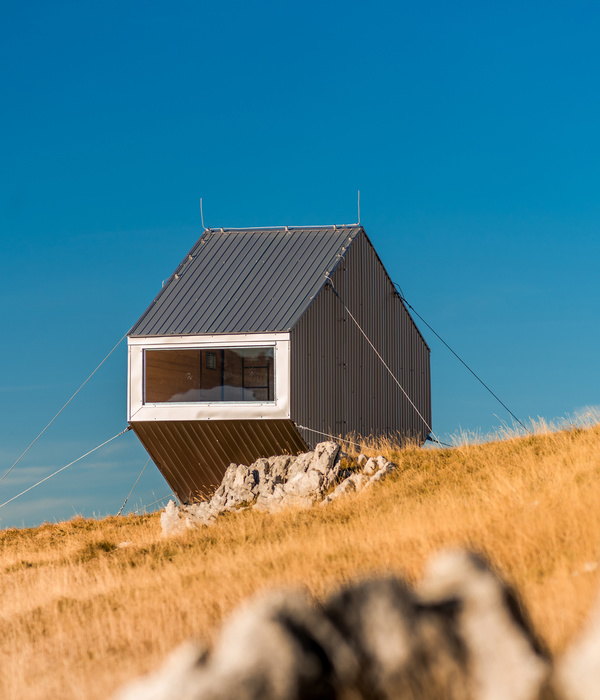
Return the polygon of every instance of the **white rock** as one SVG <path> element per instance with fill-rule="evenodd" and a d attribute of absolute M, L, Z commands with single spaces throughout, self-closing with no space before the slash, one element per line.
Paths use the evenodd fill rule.
<path fill-rule="evenodd" d="M 269 459 L 270 471 L 270 477 L 274 484 L 285 483 L 288 477 L 288 472 L 290 464 L 294 461 L 295 458 L 288 455 L 284 455 L 282 456 L 276 456 Z"/>
<path fill-rule="evenodd" d="M 359 473 L 354 473 L 345 479 L 329 494 L 325 497 L 321 503 L 321 505 L 329 503 L 339 498 L 339 497 L 351 494 L 361 490 L 367 484 L 368 478 L 366 475 Z"/>
<path fill-rule="evenodd" d="M 524 618 L 516 613 L 520 608 L 516 599 L 513 605 L 508 605 L 508 599 L 514 596 L 507 587 L 480 558 L 466 551 L 452 551 L 439 554 L 428 563 L 425 576 L 418 589 L 421 597 L 428 604 L 443 603 L 450 600 L 459 600 L 459 611 L 456 626 L 457 633 L 465 645 L 470 661 L 474 700 L 532 700 L 538 697 L 538 691 L 549 677 L 551 669 L 549 659 L 540 653 L 532 630 Z"/>
<path fill-rule="evenodd" d="M 113 700 L 168 700 L 192 698 L 187 689 L 190 676 L 198 666 L 205 653 L 204 647 L 194 641 L 187 641 L 172 652 L 160 668 L 153 672 L 124 686 L 113 696 Z"/>
<path fill-rule="evenodd" d="M 323 475 L 318 471 L 311 469 L 309 471 L 298 474 L 286 483 L 283 488 L 286 494 L 298 496 L 304 498 L 309 498 L 316 499 L 317 496 L 323 483 Z"/>
<path fill-rule="evenodd" d="M 323 499 L 320 505 L 325 505 L 335 500 L 341 496 L 345 495 L 349 493 L 356 493 L 356 486 L 352 477 L 348 477 L 343 481 L 329 494 Z"/>
<path fill-rule="evenodd" d="M 376 457 L 375 461 L 377 468 L 377 469 L 381 469 L 385 467 L 389 464 L 385 457 L 381 455 L 380 455 Z"/>
<path fill-rule="evenodd" d="M 216 509 L 211 502 L 202 502 L 186 506 L 180 507 L 180 515 L 185 522 L 187 528 L 191 528 L 199 524 L 205 525 L 209 525 L 213 523 L 220 512 L 223 512 L 219 509 Z"/>
<path fill-rule="evenodd" d="M 179 508 L 173 500 L 170 500 L 162 513 L 160 518 L 162 534 L 166 536 L 180 535 L 188 529 L 185 522 L 180 516 Z"/>
<path fill-rule="evenodd" d="M 367 475 L 371 475 L 375 473 L 377 470 L 377 468 L 375 460 L 371 457 L 365 463 L 363 469 L 363 473 Z"/>
<path fill-rule="evenodd" d="M 556 684 L 566 700 L 596 700 L 600 694 L 600 599 L 599 599 L 589 621 L 580 637 L 557 664 Z"/>
<path fill-rule="evenodd" d="M 395 470 L 396 466 L 390 462 L 385 462 L 384 466 L 379 469 L 373 476 L 371 476 L 366 486 L 370 486 L 386 478 L 388 474 Z"/>
<path fill-rule="evenodd" d="M 260 495 L 253 507 L 255 510 L 267 512 L 273 512 L 281 509 L 285 495 L 286 495 L 282 484 L 275 484 L 271 493 L 270 494 Z"/>
<path fill-rule="evenodd" d="M 315 449 L 313 461 L 311 467 L 317 471 L 324 475 L 329 473 L 334 466 L 335 460 L 340 448 L 338 444 L 334 442 L 324 442 L 317 445 Z"/>
<path fill-rule="evenodd" d="M 241 605 L 224 624 L 210 653 L 192 641 L 175 650 L 161 669 L 127 685 L 112 700 L 299 700 L 303 698 L 335 698 L 347 700 L 396 700 L 403 698 L 442 700 L 595 700 L 600 694 L 600 607 L 582 638 L 565 657 L 553 679 L 549 656 L 544 652 L 513 592 L 482 559 L 466 551 L 446 552 L 433 558 L 416 592 L 398 578 L 390 577 L 348 583 L 321 604 L 294 589 L 265 592 Z M 354 485 L 356 480 L 342 482 Z"/>
<path fill-rule="evenodd" d="M 347 479 L 354 485 L 355 491 L 360 491 L 364 487 L 368 480 L 368 477 L 364 474 L 359 473 L 355 473 Z"/>
<path fill-rule="evenodd" d="M 310 467 L 313 461 L 314 452 L 310 452 L 304 453 L 296 457 L 290 464 L 288 468 L 287 479 L 288 481 L 301 473 L 305 473 Z"/>
<path fill-rule="evenodd" d="M 341 462 L 348 457 L 334 441 L 319 443 L 313 451 L 296 456 L 284 455 L 258 459 L 251 466 L 230 464 L 225 473 L 222 481 L 209 501 L 180 507 L 173 503 L 168 505 L 161 517 L 163 534 L 170 535 L 182 532 L 191 527 L 212 524 L 221 513 L 250 508 L 269 512 L 290 506 L 305 508 L 316 502 L 328 503 L 343 494 L 360 490 L 374 481 L 379 481 L 392 466 L 382 456 L 368 459 L 363 454 L 359 460 L 363 465 L 363 474 L 340 469 Z M 342 476 L 343 482 L 337 484 Z M 333 492 L 326 496 L 333 487 Z"/>

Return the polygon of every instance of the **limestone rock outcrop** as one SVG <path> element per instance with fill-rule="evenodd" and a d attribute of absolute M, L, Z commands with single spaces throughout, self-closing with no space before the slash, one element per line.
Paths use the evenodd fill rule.
<path fill-rule="evenodd" d="M 334 441 L 319 443 L 314 450 L 297 456 L 285 455 L 259 459 L 250 466 L 231 464 L 226 471 L 220 485 L 209 500 L 186 506 L 179 506 L 171 500 L 160 517 L 164 535 L 175 534 L 191 527 L 213 524 L 220 514 L 248 508 L 266 511 L 274 511 L 284 507 L 294 506 L 306 508 L 316 503 L 326 504 L 345 494 L 356 492 L 385 478 L 396 467 L 382 456 L 368 458 L 361 454 L 356 462 L 352 462 Z"/>

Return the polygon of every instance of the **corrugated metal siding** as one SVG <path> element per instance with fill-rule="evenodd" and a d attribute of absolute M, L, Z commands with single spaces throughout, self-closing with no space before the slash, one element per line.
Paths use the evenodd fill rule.
<path fill-rule="evenodd" d="M 205 231 L 201 237 L 130 332 L 132 336 L 267 332 L 290 331 L 325 282 L 325 275 L 337 265 L 361 227 L 296 228 L 284 229 Z"/>
<path fill-rule="evenodd" d="M 300 425 L 334 435 L 354 434 L 365 436 L 395 435 L 412 436 L 422 441 L 430 432 L 347 314 L 330 287 L 325 287 L 291 331 L 291 418 Z M 430 368 L 430 351 L 400 298 L 365 233 L 361 231 L 331 277 L 340 296 L 395 375 L 427 423 L 431 426 Z M 317 434 L 300 430 L 309 445 L 324 439 Z"/>
<path fill-rule="evenodd" d="M 249 465 L 261 457 L 268 457 L 281 454 L 298 454 L 308 449 L 291 420 L 245 420 L 211 421 L 143 421 L 131 423 L 132 428 L 154 462 L 180 501 L 188 503 L 208 495 L 219 485 L 228 466 L 232 463 Z"/>

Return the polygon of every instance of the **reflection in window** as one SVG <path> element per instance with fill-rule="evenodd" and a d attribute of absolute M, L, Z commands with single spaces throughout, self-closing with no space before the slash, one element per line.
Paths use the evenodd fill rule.
<path fill-rule="evenodd" d="M 206 352 L 206 369 L 216 369 L 216 353 L 212 352 Z"/>
<path fill-rule="evenodd" d="M 172 350 L 145 350 L 144 403 L 183 402 L 265 402 L 274 401 L 274 347 L 249 347 L 245 348 L 224 348 Z"/>

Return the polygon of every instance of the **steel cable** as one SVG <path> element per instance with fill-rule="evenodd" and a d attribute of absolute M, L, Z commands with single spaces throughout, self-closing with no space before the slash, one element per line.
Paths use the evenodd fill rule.
<path fill-rule="evenodd" d="M 110 442 L 131 429 L 131 426 L 128 427 L 104 442 L 68 464 L 62 467 L 43 479 L 34 484 L 10 499 L 1 504 L 0 505 L 0 509 L 18 498 L 66 469 L 87 456 L 91 454 Z"/>
<path fill-rule="evenodd" d="M 29 450 L 46 431 L 50 426 L 69 404 L 87 383 L 116 349 L 127 335 L 124 335 L 99 364 L 62 407 L 32 442 L 26 448 L 12 465 L 4 474 L 0 479 L 0 483 L 3 481 Z"/>
<path fill-rule="evenodd" d="M 529 434 L 533 434 L 523 423 L 501 400 L 485 383 L 440 336 L 414 308 L 406 299 L 403 294 L 400 285 L 393 283 L 399 291 L 402 302 L 408 306 L 413 312 L 431 331 L 444 345 L 463 365 L 501 405 L 522 428 Z"/>
<path fill-rule="evenodd" d="M 383 365 L 402 392 L 405 397 L 433 436 L 437 441 L 437 437 L 432 428 L 422 415 L 421 413 L 402 386 L 392 371 L 360 325 L 348 308 L 337 291 L 330 277 L 327 278 L 332 290 L 344 308 L 363 336 L 377 356 Z"/>
<path fill-rule="evenodd" d="M 126 504 L 138 483 L 146 468 L 150 461 L 150 456 L 147 460 L 135 482 L 126 498 L 117 514 L 119 516 L 120 516 Z"/>

